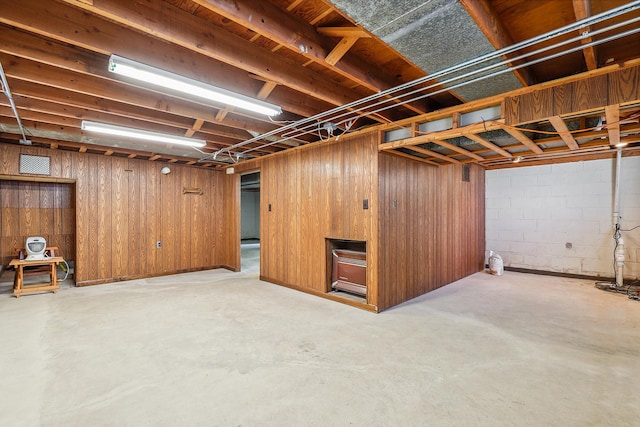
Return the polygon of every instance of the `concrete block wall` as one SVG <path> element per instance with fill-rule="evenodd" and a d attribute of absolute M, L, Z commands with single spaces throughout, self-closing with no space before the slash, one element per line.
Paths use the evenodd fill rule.
<path fill-rule="evenodd" d="M 547 271 L 607 277 L 614 277 L 613 264 L 613 252 L 614 248 L 612 215 L 615 172 L 615 159 L 599 160 L 486 171 L 486 249 L 496 251 L 502 256 L 506 266 Z M 640 224 L 640 157 L 622 157 L 621 169 L 620 206 L 622 229 L 630 229 Z M 625 278 L 640 278 L 640 227 L 632 231 L 622 233 L 625 244 Z"/>

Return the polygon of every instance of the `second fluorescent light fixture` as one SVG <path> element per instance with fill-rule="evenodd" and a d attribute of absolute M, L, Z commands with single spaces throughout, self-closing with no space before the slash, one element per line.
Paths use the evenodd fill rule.
<path fill-rule="evenodd" d="M 270 116 L 281 114 L 281 108 L 276 105 L 227 90 L 157 68 L 115 55 L 111 55 L 109 62 L 109 71 L 148 83 L 187 94 L 192 96 L 236 107 L 242 109 Z"/>
<path fill-rule="evenodd" d="M 116 136 L 131 138 L 155 142 L 183 145 L 194 147 L 205 147 L 207 142 L 203 140 L 177 136 L 138 129 L 89 121 L 82 121 L 81 128 L 86 131 L 95 132 Z"/>

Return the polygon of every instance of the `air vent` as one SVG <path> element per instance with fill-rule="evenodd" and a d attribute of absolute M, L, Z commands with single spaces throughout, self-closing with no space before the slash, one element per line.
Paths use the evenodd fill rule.
<path fill-rule="evenodd" d="M 46 156 L 38 156 L 22 154 L 20 156 L 20 161 L 19 170 L 21 174 L 50 175 L 50 157 Z"/>
<path fill-rule="evenodd" d="M 463 165 L 462 168 L 462 181 L 465 182 L 470 182 L 470 166 L 468 165 Z"/>

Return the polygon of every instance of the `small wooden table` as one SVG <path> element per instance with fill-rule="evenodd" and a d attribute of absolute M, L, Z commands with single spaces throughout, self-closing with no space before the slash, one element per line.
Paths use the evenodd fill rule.
<path fill-rule="evenodd" d="M 52 257 L 41 260 L 27 260 L 13 259 L 9 265 L 14 266 L 16 271 L 14 281 L 14 287 L 12 288 L 17 299 L 22 293 L 46 291 L 52 291 L 56 293 L 59 287 L 57 281 L 57 264 L 63 261 L 63 257 Z M 23 282 L 24 278 L 24 266 L 49 266 L 49 271 L 50 281 L 45 283 L 31 284 L 25 286 Z"/>

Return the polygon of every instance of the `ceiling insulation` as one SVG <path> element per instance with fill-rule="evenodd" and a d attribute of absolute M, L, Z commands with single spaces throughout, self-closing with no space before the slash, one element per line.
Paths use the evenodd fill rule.
<path fill-rule="evenodd" d="M 458 0 L 382 0 L 373 2 L 365 0 L 332 0 L 332 3 L 368 30 L 380 38 L 428 74 L 456 65 L 496 50 L 491 44 Z M 468 101 L 495 95 L 522 87 L 517 78 L 511 73 L 505 73 L 485 80 L 478 84 L 467 85 L 454 90 L 463 100 Z M 486 62 L 483 66 L 494 63 Z"/>

